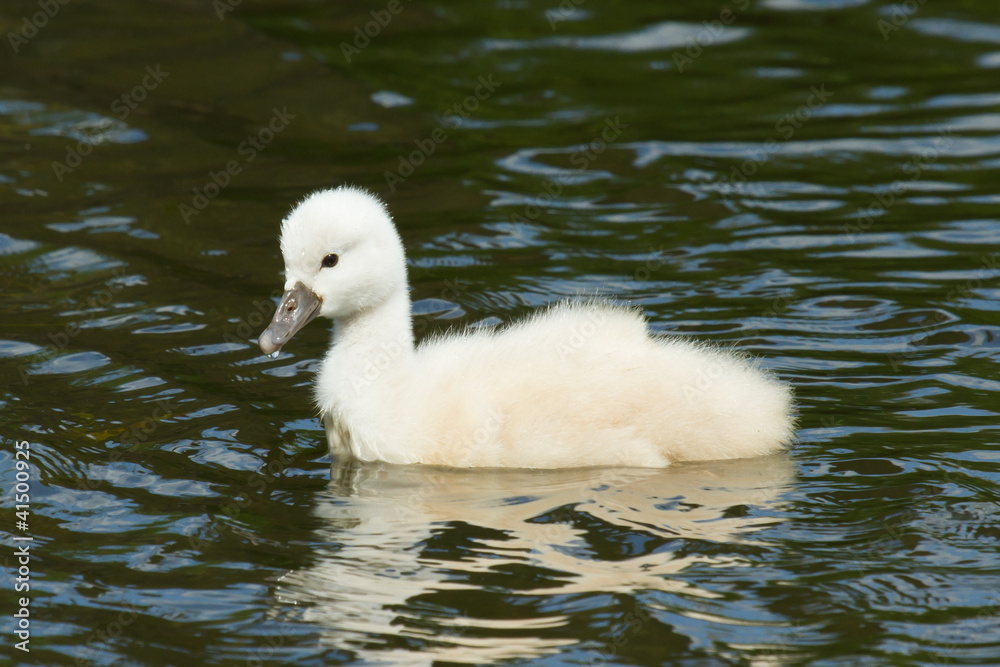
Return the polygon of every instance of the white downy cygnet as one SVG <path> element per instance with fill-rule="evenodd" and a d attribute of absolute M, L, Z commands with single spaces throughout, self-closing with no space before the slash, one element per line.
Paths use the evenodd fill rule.
<path fill-rule="evenodd" d="M 650 335 L 642 315 L 632 309 L 599 302 L 561 303 L 501 329 L 476 328 L 434 338 L 414 346 L 404 249 L 388 211 L 376 197 L 360 189 L 343 187 L 314 193 L 299 204 L 282 223 L 280 244 L 286 268 L 285 292 L 271 323 L 258 339 L 261 351 L 272 356 L 317 314 L 334 320 L 331 344 L 322 361 L 314 395 L 333 453 L 369 461 L 466 467 L 557 468 L 587 466 L 665 467 L 673 462 L 751 457 L 780 451 L 792 441 L 794 429 L 791 389 L 743 355 L 672 337 Z"/>

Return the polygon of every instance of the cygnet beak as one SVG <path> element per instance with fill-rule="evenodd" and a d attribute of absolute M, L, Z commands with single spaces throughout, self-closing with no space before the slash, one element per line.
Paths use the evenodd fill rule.
<path fill-rule="evenodd" d="M 318 315 L 322 300 L 301 282 L 296 282 L 292 289 L 286 291 L 277 307 L 275 314 L 268 328 L 260 335 L 258 343 L 263 353 L 269 356 L 278 352 L 296 333 Z"/>

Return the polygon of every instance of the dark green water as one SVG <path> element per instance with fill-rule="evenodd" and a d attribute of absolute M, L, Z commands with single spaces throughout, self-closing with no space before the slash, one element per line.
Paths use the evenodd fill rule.
<path fill-rule="evenodd" d="M 6 1 L 0 9 L 0 414 L 3 557 L 1 655 L 20 665 L 268 665 L 509 663 L 559 665 L 1000 665 L 1000 419 L 1000 195 L 1000 8 L 993 3 L 841 0 L 599 3 L 595 0 L 410 3 L 243 2 L 216 16 L 223 2 L 69 2 L 49 18 L 37 2 Z M 743 346 L 795 386 L 801 411 L 799 441 L 786 456 L 652 471 L 476 472 L 352 465 L 329 458 L 308 388 L 329 334 L 314 323 L 276 361 L 262 357 L 255 344 L 282 280 L 276 226 L 299 196 L 345 181 L 369 187 L 388 201 L 408 248 L 418 332 L 513 318 L 565 296 L 597 291 L 644 308 L 656 330 Z M 17 527 L 15 441 L 31 443 L 28 528 Z M 30 654 L 16 649 L 15 622 L 21 596 L 30 598 Z M 30 591 L 18 592 L 16 547 L 30 544 Z"/>

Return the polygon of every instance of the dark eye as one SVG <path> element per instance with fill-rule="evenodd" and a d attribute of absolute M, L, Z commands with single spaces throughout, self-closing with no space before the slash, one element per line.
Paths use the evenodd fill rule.
<path fill-rule="evenodd" d="M 339 256 L 335 253 L 331 253 L 324 257 L 322 261 L 322 267 L 326 268 L 330 268 L 336 266 L 339 260 Z"/>

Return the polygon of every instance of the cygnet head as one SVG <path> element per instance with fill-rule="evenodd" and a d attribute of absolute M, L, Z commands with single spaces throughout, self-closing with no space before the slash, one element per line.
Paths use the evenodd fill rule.
<path fill-rule="evenodd" d="M 285 265 L 285 292 L 271 323 L 259 338 L 259 345 L 265 354 L 275 353 L 298 331 L 319 314 L 336 320 L 379 306 L 395 294 L 406 291 L 406 267 L 403 246 L 386 208 L 378 198 L 363 190 L 349 186 L 313 193 L 295 207 L 282 223 L 280 245 Z"/>

